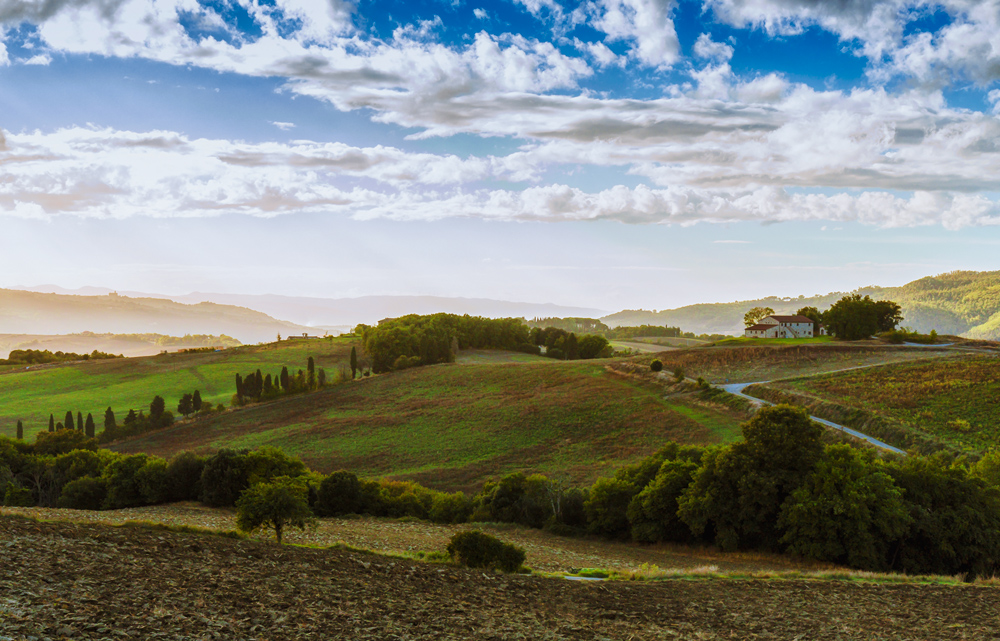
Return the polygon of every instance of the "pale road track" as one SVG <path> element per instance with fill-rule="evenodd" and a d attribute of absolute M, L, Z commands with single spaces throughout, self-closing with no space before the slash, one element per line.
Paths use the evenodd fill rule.
<path fill-rule="evenodd" d="M 855 437 L 866 441 L 882 449 L 901 455 L 906 457 L 906 452 L 900 449 L 848 427 L 814 416 L 809 416 L 812 420 L 825 426 L 836 429 Z M 758 382 L 727 384 L 717 384 L 712 386 L 747 400 L 756 405 L 774 405 L 771 402 L 745 394 L 743 390 L 747 387 L 757 384 L 766 384 L 774 381 L 756 381 Z M 823 372 L 807 376 L 793 377 L 796 378 L 809 378 L 842 372 L 881 366 L 885 364 L 871 364 Z M 938 348 L 950 348 L 953 344 L 926 345 L 913 343 L 905 343 L 909 347 Z M 978 349 L 957 347 L 948 351 L 965 352 L 973 352 L 995 355 Z"/>

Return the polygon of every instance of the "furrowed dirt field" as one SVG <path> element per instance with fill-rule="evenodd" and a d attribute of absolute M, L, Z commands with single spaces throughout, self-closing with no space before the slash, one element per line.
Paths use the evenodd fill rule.
<path fill-rule="evenodd" d="M 775 639 L 846 640 L 877 639 L 912 640 L 999 639 L 1000 590 L 988 587 L 803 581 L 679 580 L 656 582 L 576 582 L 519 575 L 507 576 L 334 549 L 306 549 L 199 534 L 63 523 L 44 523 L 0 515 L 0 639 L 236 639 L 247 640 L 350 639 Z"/>
<path fill-rule="evenodd" d="M 598 568 L 622 572 L 635 571 L 644 565 L 669 570 L 701 570 L 716 568 L 719 572 L 808 571 L 833 569 L 832 565 L 808 560 L 798 561 L 786 556 L 750 552 L 722 553 L 711 549 L 674 545 L 643 545 L 592 538 L 563 538 L 540 530 L 509 525 L 475 524 L 476 527 L 525 549 L 529 568 L 547 572 L 566 572 L 573 568 Z M 413 520 L 365 517 L 321 519 L 315 529 L 289 530 L 286 535 L 286 543 L 327 547 L 338 543 L 381 553 L 410 555 L 422 552 L 443 552 L 451 536 L 457 532 L 470 529 L 471 525 L 439 525 Z M 194 502 L 176 504 L 103 511 L 33 508 L 3 508 L 5 513 L 49 520 L 111 525 L 140 522 L 174 526 L 186 526 L 226 533 L 236 529 L 233 510 L 210 508 Z M 267 539 L 268 535 L 261 533 L 256 538 Z"/>

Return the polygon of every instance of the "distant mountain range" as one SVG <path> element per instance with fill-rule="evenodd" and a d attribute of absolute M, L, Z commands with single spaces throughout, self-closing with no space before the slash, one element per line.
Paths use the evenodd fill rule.
<path fill-rule="evenodd" d="M 824 310 L 846 294 L 841 292 L 811 297 L 785 298 L 774 297 L 725 303 L 706 303 L 659 311 L 627 310 L 611 314 L 599 309 L 481 299 L 422 296 L 373 296 L 332 299 L 293 296 L 196 293 L 178 296 L 132 292 L 113 293 L 105 288 L 91 287 L 71 290 L 49 285 L 0 291 L 0 333 L 65 334 L 85 331 L 122 333 L 203 334 L 226 334 L 247 343 L 273 340 L 278 335 L 348 331 L 359 323 L 373 324 L 382 319 L 409 314 L 452 313 L 496 317 L 572 317 L 599 318 L 610 326 L 650 324 L 676 326 L 694 333 L 742 334 L 744 312 L 755 306 L 771 307 L 779 314 L 793 313 L 805 305 Z M 855 292 L 877 299 L 890 299 L 902 304 L 904 326 L 917 331 L 960 335 L 972 338 L 1000 339 L 1000 272 L 958 272 L 923 278 L 893 289 L 870 285 Z"/>
<path fill-rule="evenodd" d="M 887 288 L 875 286 L 858 289 L 855 293 L 895 301 L 901 305 L 904 317 L 903 326 L 925 333 L 934 330 L 941 334 L 951 334 L 974 338 L 1000 340 L 1000 271 L 990 272 L 958 271 L 919 279 L 899 287 Z M 627 310 L 601 318 L 609 326 L 649 324 L 676 326 L 697 333 L 721 333 L 740 334 L 743 330 L 743 314 L 753 306 L 770 307 L 778 314 L 790 314 L 805 306 L 811 306 L 823 311 L 847 293 L 839 292 L 815 297 L 782 298 L 774 297 L 726 303 L 700 304 L 656 312 L 641 310 Z"/>
<path fill-rule="evenodd" d="M 60 335 L 86 332 L 125 334 L 136 333 L 156 333 L 177 336 L 188 334 L 224 334 L 251 343 L 274 340 L 278 334 L 316 333 L 314 329 L 286 321 L 277 320 L 261 312 L 242 307 L 204 302 L 191 305 L 160 298 L 137 298 L 121 295 L 69 295 L 0 289 L 0 334 Z"/>
<path fill-rule="evenodd" d="M 375 324 L 381 319 L 410 314 L 452 313 L 494 317 L 596 317 L 606 314 L 607 310 L 486 299 L 421 296 L 374 296 L 333 299 L 271 295 L 214 294 L 197 292 L 178 296 L 128 291 L 114 292 L 108 288 L 90 287 L 71 290 L 52 285 L 0 290 L 0 333 L 61 334 L 86 331 L 124 333 L 154 332 L 173 335 L 196 334 L 228 334 L 246 343 L 273 340 L 277 334 L 306 333 L 315 334 L 348 332 L 360 323 Z"/>

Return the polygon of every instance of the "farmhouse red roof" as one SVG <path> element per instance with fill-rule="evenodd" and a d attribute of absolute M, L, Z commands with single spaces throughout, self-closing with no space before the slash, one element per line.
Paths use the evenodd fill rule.
<path fill-rule="evenodd" d="M 772 329 L 776 326 L 772 324 L 758 324 L 748 327 L 746 331 L 764 331 L 770 329 Z"/>
<path fill-rule="evenodd" d="M 813 320 L 807 317 L 801 315 L 785 316 L 772 315 L 768 317 L 776 320 L 780 323 L 813 323 Z"/>

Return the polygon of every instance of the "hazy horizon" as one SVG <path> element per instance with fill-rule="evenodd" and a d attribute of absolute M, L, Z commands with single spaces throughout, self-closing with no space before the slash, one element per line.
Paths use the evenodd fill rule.
<path fill-rule="evenodd" d="M 385 295 L 480 298 L 617 311 L 846 291 L 869 285 L 892 286 L 952 270 L 991 271 L 1000 264 L 1000 4 L 959 0 L 878 0 L 862 3 L 817 3 L 811 0 L 522 0 L 485 4 L 383 0 L 277 0 L 273 3 L 154 0 L 0 3 L 0 168 L 0 288 L 50 283 L 69 289 L 92 286 L 179 296 L 192 292 L 344 298 Z"/>

